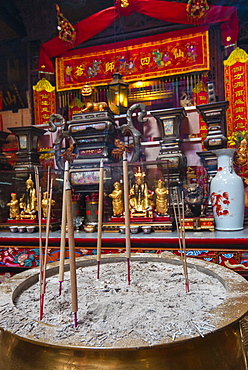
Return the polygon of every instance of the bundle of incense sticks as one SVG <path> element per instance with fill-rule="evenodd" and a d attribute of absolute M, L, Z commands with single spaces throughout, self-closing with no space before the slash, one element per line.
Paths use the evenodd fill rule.
<path fill-rule="evenodd" d="M 172 203 L 174 215 L 178 236 L 180 252 L 183 268 L 185 280 L 185 284 L 186 292 L 187 293 L 190 291 L 188 275 L 187 261 L 186 256 L 186 249 L 185 230 L 184 209 L 184 194 L 182 191 L 182 217 L 181 214 L 179 200 L 178 194 L 176 192 L 176 207 L 175 205 L 175 201 L 173 197 L 172 198 Z"/>
<path fill-rule="evenodd" d="M 78 304 L 77 285 L 76 269 L 75 252 L 74 228 L 73 220 L 72 207 L 72 193 L 70 183 L 67 179 L 65 192 L 66 204 L 66 214 L 67 218 L 68 236 L 69 245 L 70 265 L 70 272 L 71 294 L 71 300 L 72 306 L 71 310 L 74 315 L 74 327 L 77 327 L 78 322 L 77 319 Z"/>
<path fill-rule="evenodd" d="M 65 168 L 64 178 L 65 180 L 63 192 L 63 212 L 62 216 L 63 220 L 63 228 L 64 233 L 61 233 L 64 243 L 62 243 L 62 257 L 60 260 L 60 268 L 59 275 L 60 283 L 62 283 L 64 276 L 64 266 L 65 244 L 66 223 L 68 227 L 69 250 L 70 258 L 70 273 L 71 291 L 72 311 L 74 314 L 74 325 L 76 328 L 78 323 L 77 318 L 78 305 L 77 296 L 76 267 L 75 256 L 74 223 L 73 225 L 72 205 L 72 194 L 68 176 L 69 178 L 69 164 L 67 161 Z M 44 258 L 43 260 L 43 252 L 41 230 L 41 193 L 39 185 L 39 177 L 38 170 L 36 167 L 35 173 L 38 198 L 37 196 L 38 204 L 38 214 L 40 227 L 39 230 L 41 243 L 40 241 L 40 320 L 42 320 L 44 311 L 45 302 L 46 272 L 48 251 L 50 224 L 52 199 L 52 195 L 53 181 L 50 177 L 50 168 L 48 169 L 47 180 L 48 184 L 47 188 L 48 198 L 47 209 L 46 232 Z"/>
<path fill-rule="evenodd" d="M 52 199 L 53 181 L 50 177 L 50 167 L 48 167 L 47 182 L 47 200 L 48 198 L 47 207 L 47 211 L 46 228 L 45 245 L 44 258 L 42 263 L 41 280 L 41 287 L 40 308 L 40 320 L 42 320 L 44 311 L 44 302 L 46 283 L 46 269 L 47 265 L 48 249 L 49 237 L 50 227 L 51 209 Z M 41 261 L 43 253 L 40 257 Z"/>
<path fill-rule="evenodd" d="M 62 207 L 61 228 L 60 250 L 59 274 L 59 296 L 61 295 L 62 289 L 62 284 L 64 280 L 64 269 L 65 253 L 65 249 L 66 229 L 66 199 L 65 194 L 66 184 L 69 179 L 69 163 L 70 162 L 66 161 L 65 164 L 64 174 L 63 189 Z"/>

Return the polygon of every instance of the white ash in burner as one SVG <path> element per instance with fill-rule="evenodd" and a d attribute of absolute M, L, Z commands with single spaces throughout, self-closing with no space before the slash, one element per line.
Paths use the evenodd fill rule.
<path fill-rule="evenodd" d="M 223 302 L 226 296 L 226 289 L 218 279 L 205 273 L 200 272 L 194 267 L 188 267 L 190 292 L 186 293 L 183 269 L 181 265 L 165 263 L 161 260 L 157 262 L 141 260 L 136 262 L 131 259 L 131 285 L 127 284 L 127 267 L 125 262 L 101 263 L 100 272 L 100 279 L 96 280 L 96 266 L 81 267 L 77 269 L 78 303 L 78 326 L 74 329 L 73 322 L 73 314 L 71 313 L 69 272 L 65 272 L 65 281 L 63 282 L 62 295 L 58 298 L 58 275 L 53 276 L 47 279 L 44 314 L 43 321 L 39 321 L 39 298 L 40 291 L 38 283 L 22 292 L 13 306 L 7 304 L 1 308 L 0 317 L 0 326 L 5 329 L 23 337 L 57 345 L 76 346 L 118 347 L 152 345 L 171 342 L 200 335 L 203 336 L 215 329 L 212 310 Z"/>

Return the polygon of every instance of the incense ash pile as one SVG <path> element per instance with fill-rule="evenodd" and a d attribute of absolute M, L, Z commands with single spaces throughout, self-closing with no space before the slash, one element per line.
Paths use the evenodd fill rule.
<path fill-rule="evenodd" d="M 81 267 L 77 269 L 78 303 L 78 326 L 74 329 L 73 322 L 73 314 L 71 313 L 69 272 L 65 273 L 65 280 L 63 284 L 62 295 L 58 298 L 58 275 L 47 279 L 44 314 L 43 322 L 39 322 L 39 287 L 38 283 L 21 293 L 14 306 L 6 305 L 0 314 L 0 326 L 20 336 L 53 344 L 71 346 L 125 347 L 160 344 L 207 334 L 215 329 L 212 319 L 212 310 L 224 301 L 226 294 L 226 290 L 219 280 L 212 276 L 199 272 L 192 264 L 188 269 L 190 292 L 186 293 L 182 266 L 168 263 L 148 261 L 131 261 L 131 285 L 127 283 L 126 262 L 101 263 L 100 279 L 96 280 L 96 266 Z"/>

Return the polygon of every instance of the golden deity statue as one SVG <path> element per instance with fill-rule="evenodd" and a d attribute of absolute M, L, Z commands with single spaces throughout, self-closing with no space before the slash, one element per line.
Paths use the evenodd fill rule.
<path fill-rule="evenodd" d="M 156 207 L 155 210 L 158 215 L 166 215 L 168 211 L 168 189 L 166 189 L 164 185 L 164 181 L 161 179 L 159 179 L 158 182 L 157 187 L 155 190 L 156 199 L 155 203 Z"/>
<path fill-rule="evenodd" d="M 240 144 L 240 145 L 235 154 L 235 163 L 239 166 L 246 166 L 248 163 L 248 154 L 247 143 L 246 139 L 243 139 Z"/>
<path fill-rule="evenodd" d="M 41 202 L 41 206 L 42 210 L 43 218 L 47 218 L 47 214 L 49 202 L 48 195 L 47 191 L 43 193 L 43 198 Z M 52 207 L 55 203 L 55 201 L 53 200 L 51 200 L 51 205 Z"/>
<path fill-rule="evenodd" d="M 20 217 L 19 201 L 18 201 L 16 193 L 11 193 L 11 199 L 9 203 L 6 204 L 10 207 L 10 213 L 9 217 L 10 219 L 14 219 L 18 220 Z"/>
<path fill-rule="evenodd" d="M 26 188 L 25 192 L 21 198 L 20 197 L 20 201 L 19 205 L 21 210 L 20 217 L 22 219 L 26 218 L 35 219 L 36 217 L 37 205 L 37 201 L 36 192 L 34 187 L 34 183 L 30 173 L 30 175 L 26 182 Z"/>
<path fill-rule="evenodd" d="M 115 182 L 113 185 L 114 189 L 108 196 L 112 198 L 113 216 L 122 216 L 124 212 L 123 197 L 123 192 L 121 188 L 121 184 L 119 182 Z"/>
<path fill-rule="evenodd" d="M 151 210 L 153 193 L 149 190 L 146 183 L 144 182 L 145 172 L 141 172 L 141 168 L 139 167 L 137 172 L 135 174 L 135 182 L 131 189 L 130 190 L 130 198 L 129 202 L 132 216 L 143 217 L 147 216 L 150 217 L 152 216 Z"/>

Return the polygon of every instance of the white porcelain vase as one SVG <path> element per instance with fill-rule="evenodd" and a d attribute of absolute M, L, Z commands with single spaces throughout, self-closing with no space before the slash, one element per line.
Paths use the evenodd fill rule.
<path fill-rule="evenodd" d="M 223 231 L 232 231 L 244 229 L 244 185 L 242 179 L 235 172 L 233 166 L 233 156 L 236 149 L 220 149 L 212 152 L 217 155 L 218 167 L 217 173 L 211 182 L 210 189 L 210 195 L 215 223 L 215 229 Z"/>

